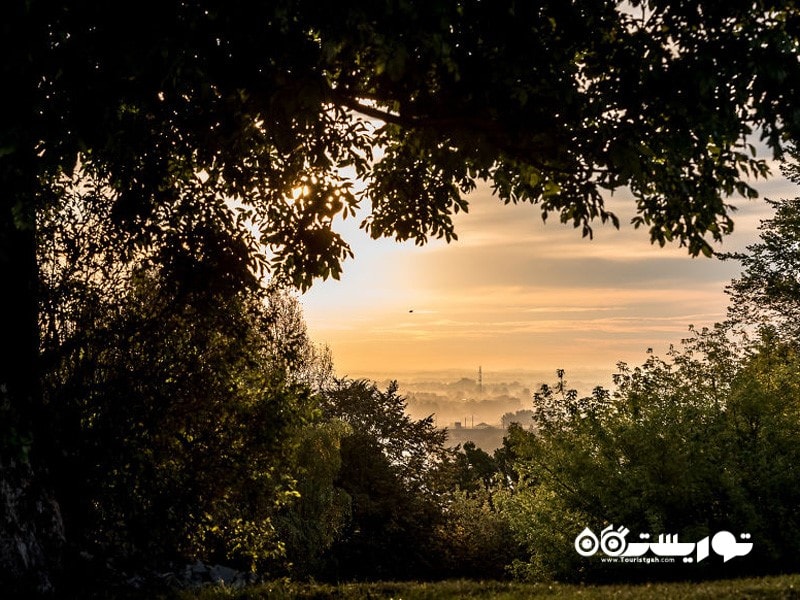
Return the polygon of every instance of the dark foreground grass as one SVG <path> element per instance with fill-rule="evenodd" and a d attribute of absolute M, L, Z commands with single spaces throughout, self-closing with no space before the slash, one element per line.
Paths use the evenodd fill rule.
<path fill-rule="evenodd" d="M 332 585 L 279 582 L 264 584 L 241 590 L 229 590 L 218 588 L 208 588 L 192 593 L 184 593 L 180 600 L 258 600 L 265 599 L 342 600 L 383 599 L 406 600 L 435 600 L 487 599 L 496 600 L 580 598 L 585 600 L 610 598 L 625 600 L 655 599 L 659 600 L 708 599 L 800 599 L 800 574 L 757 578 L 723 580 L 694 583 L 660 583 L 656 584 L 584 586 L 559 584 L 531 584 L 493 581 L 485 582 L 454 580 L 430 583 L 387 582 Z"/>

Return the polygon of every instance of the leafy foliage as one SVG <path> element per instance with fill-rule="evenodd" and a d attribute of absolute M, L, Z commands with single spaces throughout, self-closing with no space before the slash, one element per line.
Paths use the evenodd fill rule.
<path fill-rule="evenodd" d="M 464 443 L 461 448 L 457 448 L 454 459 L 458 477 L 457 484 L 460 489 L 470 491 L 476 491 L 480 489 L 489 489 L 494 482 L 498 469 L 496 462 L 487 452 L 477 447 L 474 442 L 469 441 Z"/>
<path fill-rule="evenodd" d="M 436 559 L 433 549 L 434 528 L 442 516 L 436 472 L 447 463 L 448 454 L 444 446 L 446 432 L 435 429 L 432 418 L 414 421 L 405 412 L 405 399 L 397 393 L 396 382 L 383 391 L 374 384 L 363 380 L 342 380 L 321 395 L 322 414 L 346 423 L 352 431 L 341 440 L 341 468 L 335 484 L 350 497 L 351 515 L 345 531 L 329 552 L 329 575 L 337 578 L 405 578 L 431 575 Z"/>
<path fill-rule="evenodd" d="M 496 489 L 484 489 L 470 491 L 455 489 L 445 508 L 443 521 L 437 531 L 437 551 L 440 556 L 441 565 L 438 573 L 439 577 L 465 577 L 482 580 L 506 578 L 508 564 L 523 554 L 507 517 L 496 508 Z"/>
<path fill-rule="evenodd" d="M 303 286 L 317 277 L 337 276 L 349 249 L 331 227 L 335 215 L 352 215 L 361 198 L 371 201 L 370 232 L 423 242 L 429 235 L 453 239 L 452 214 L 468 207 L 462 195 L 487 179 L 504 202 L 531 202 L 590 233 L 593 218 L 617 220 L 605 209 L 601 191 L 629 187 L 637 201 L 636 225 L 648 226 L 653 242 L 685 242 L 692 254 L 711 251 L 705 236 L 718 239 L 732 227 L 725 195 L 754 195 L 745 178 L 766 173 L 766 162 L 753 158 L 744 137 L 759 127 L 769 147 L 780 154 L 784 137 L 798 132 L 794 84 L 798 79 L 795 6 L 765 1 L 724 6 L 655 1 L 634 3 L 641 15 L 610 2 L 548 2 L 536 5 L 430 2 L 424 5 L 351 2 L 323 7 L 302 0 L 234 7 L 215 1 L 142 5 L 119 12 L 93 0 L 68 6 L 19 4 L 3 27 L 12 61 L 3 67 L 3 80 L 19 93 L 2 122 L 2 158 L 7 177 L 17 177 L 22 167 L 45 177 L 72 171 L 80 154 L 82 168 L 107 181 L 116 198 L 115 217 L 143 233 L 139 220 L 176 196 L 188 193 L 208 203 L 219 197 L 237 198 L 251 211 L 267 250 L 261 266 L 279 269 Z M 38 205 L 20 195 L 10 202 L 23 222 Z M 354 192 L 353 175 L 368 181 L 364 192 Z M 31 152 L 37 159 L 28 167 L 21 160 Z"/>
<path fill-rule="evenodd" d="M 84 193 L 68 196 L 63 208 L 42 219 L 39 231 L 48 253 L 41 256 L 47 291 L 47 311 L 42 312 L 44 355 L 47 359 L 44 414 L 52 437 L 41 445 L 54 469 L 51 482 L 57 492 L 73 548 L 126 567 L 161 566 L 199 559 L 222 560 L 248 568 L 263 567 L 283 553 L 273 520 L 275 509 L 295 497 L 292 459 L 294 434 L 309 409 L 309 390 L 290 374 L 302 362 L 306 342 L 303 321 L 281 290 L 240 287 L 247 265 L 239 261 L 241 248 L 222 210 L 195 211 L 191 220 L 179 217 L 183 203 L 178 199 L 167 218 L 153 224 L 160 234 L 150 245 L 139 244 L 137 252 L 126 253 L 125 233 L 103 218 L 111 205 L 106 196 Z"/>
<path fill-rule="evenodd" d="M 350 426 L 336 419 L 308 424 L 299 431 L 299 439 L 293 463 L 297 465 L 294 473 L 298 480 L 296 490 L 299 497 L 278 512 L 276 519 L 278 534 L 286 549 L 286 571 L 294 578 L 307 578 L 324 574 L 327 566 L 327 553 L 334 544 L 345 536 L 352 514 L 352 499 L 338 484 L 343 463 L 341 452 L 342 439 L 351 433 Z"/>
<path fill-rule="evenodd" d="M 800 247 L 800 198 L 767 201 L 774 210 L 774 217 L 762 222 L 759 242 L 748 247 L 746 252 L 726 255 L 725 258 L 738 260 L 742 266 L 742 274 L 732 282 L 728 289 L 731 299 L 729 314 L 732 322 L 751 327 L 775 329 L 784 340 L 800 340 Z M 797 160 L 798 153 L 796 149 L 792 150 L 793 161 L 784 164 L 784 172 L 794 183 L 800 183 Z"/>
<path fill-rule="evenodd" d="M 799 524 L 790 511 L 800 493 L 793 467 L 800 438 L 800 415 L 797 355 L 791 347 L 769 338 L 745 354 L 734 355 L 722 329 L 699 332 L 670 353 L 668 362 L 651 355 L 641 367 L 631 369 L 621 364 L 613 395 L 598 390 L 591 397 L 580 398 L 573 392 L 556 393 L 548 387 L 539 395 L 538 434 L 516 430 L 510 435 L 518 454 L 519 485 L 502 505 L 515 529 L 528 548 L 531 560 L 516 565 L 516 573 L 526 577 L 574 578 L 620 576 L 611 566 L 585 559 L 575 553 L 571 543 L 586 525 L 598 531 L 610 523 L 623 524 L 633 532 L 671 532 L 692 540 L 723 530 L 748 531 L 758 542 L 744 569 L 780 568 L 791 564 L 798 549 L 794 534 Z M 719 568 L 711 563 L 691 566 L 695 574 Z M 635 566 L 625 565 L 625 578 L 636 577 Z"/>

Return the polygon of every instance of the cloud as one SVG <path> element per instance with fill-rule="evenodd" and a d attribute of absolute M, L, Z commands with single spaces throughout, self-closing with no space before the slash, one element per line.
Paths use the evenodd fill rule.
<path fill-rule="evenodd" d="M 619 360 L 640 361 L 647 346 L 664 349 L 686 336 L 688 325 L 709 325 L 724 318 L 727 301 L 723 288 L 739 272 L 736 262 L 689 257 L 685 248 L 651 246 L 647 232 L 627 225 L 636 205 L 622 191 L 607 201 L 623 222 L 620 230 L 598 224 L 593 241 L 581 237 L 579 231 L 552 218 L 545 224 L 536 205 L 504 206 L 484 188 L 471 197 L 470 213 L 455 217 L 460 240 L 449 245 L 436 240 L 422 247 L 385 240 L 373 241 L 349 222 L 347 236 L 357 257 L 346 263 L 342 281 L 318 283 L 302 298 L 312 338 L 330 343 L 336 364 L 344 371 L 394 371 L 456 367 L 474 363 L 497 368 L 546 368 L 604 365 L 611 366 Z M 735 232 L 716 248 L 721 251 L 737 251 L 756 241 L 759 221 L 771 215 L 766 201 L 732 200 L 740 210 L 734 213 Z M 774 198 L 796 196 L 795 187 L 782 180 L 756 182 L 758 189 Z"/>

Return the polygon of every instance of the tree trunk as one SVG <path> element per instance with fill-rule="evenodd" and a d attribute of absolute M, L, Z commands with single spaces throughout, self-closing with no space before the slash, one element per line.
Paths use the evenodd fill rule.
<path fill-rule="evenodd" d="M 53 577 L 58 568 L 64 535 L 58 504 L 48 490 L 46 460 L 40 452 L 47 444 L 41 444 L 48 432 L 39 430 L 45 422 L 42 404 L 41 383 L 39 372 L 38 275 L 36 252 L 35 219 L 20 214 L 20 206 L 33 213 L 35 191 L 20 189 L 20 178 L 7 176 L 21 172 L 15 168 L 0 174 L 0 184 L 4 187 L 0 198 L 0 279 L 3 283 L 3 309 L 0 313 L 0 324 L 2 355 L 0 359 L 0 590 L 21 596 L 53 592 Z"/>
<path fill-rule="evenodd" d="M 41 153 L 37 146 L 42 140 L 40 121 L 41 105 L 37 100 L 42 81 L 41 66 L 47 61 L 48 32 L 41 14 L 45 3 L 16 1 L 7 5 L 0 27 L 3 59 L 0 63 L 0 75 L 5 89 L 0 116 L 0 277 L 3 308 L 0 312 L 0 485 L 0 594 L 4 597 L 29 597 L 35 594 L 52 593 L 64 543 L 64 532 L 59 509 L 48 484 L 45 452 L 48 433 L 43 411 L 39 358 L 39 335 L 38 314 L 39 282 L 37 261 L 36 208 L 40 197 Z"/>

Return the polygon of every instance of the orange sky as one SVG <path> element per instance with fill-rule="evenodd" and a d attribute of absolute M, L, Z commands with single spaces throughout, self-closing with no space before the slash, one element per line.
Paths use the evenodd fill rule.
<path fill-rule="evenodd" d="M 355 258 L 345 262 L 342 280 L 318 282 L 301 299 L 312 340 L 330 345 L 339 375 L 359 376 L 375 372 L 401 374 L 413 371 L 457 368 L 468 370 L 544 370 L 590 368 L 610 373 L 618 360 L 642 363 L 648 346 L 661 354 L 686 335 L 689 324 L 708 325 L 723 318 L 727 301 L 723 288 L 738 271 L 736 263 L 689 257 L 684 248 L 650 246 L 647 232 L 628 225 L 633 202 L 622 192 L 608 202 L 622 220 L 621 230 L 596 224 L 594 240 L 581 238 L 580 231 L 551 219 L 543 225 L 537 206 L 505 206 L 486 189 L 480 189 L 470 197 L 470 212 L 455 219 L 459 240 L 449 245 L 435 240 L 424 247 L 368 238 L 351 218 L 339 228 L 354 250 Z M 758 220 L 770 216 L 765 202 L 738 200 L 735 233 L 715 249 L 722 251 L 738 250 L 757 239 Z M 795 187 L 778 178 L 755 184 L 761 195 L 772 198 L 797 196 Z"/>

